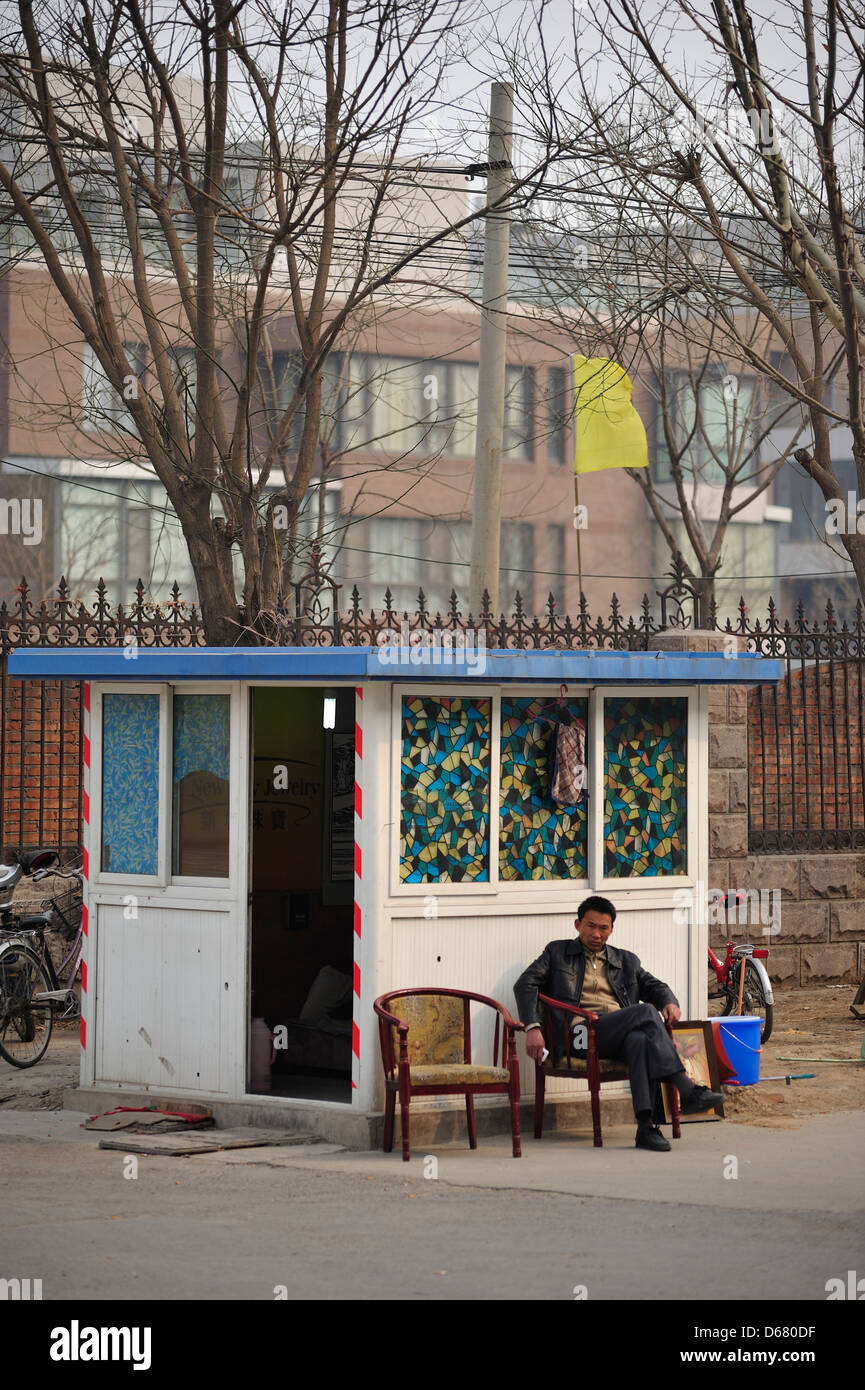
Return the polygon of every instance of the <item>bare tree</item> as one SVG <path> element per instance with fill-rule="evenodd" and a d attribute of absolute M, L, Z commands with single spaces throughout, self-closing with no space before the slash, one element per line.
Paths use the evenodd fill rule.
<path fill-rule="evenodd" d="M 738 321 L 735 336 L 700 298 L 691 294 L 677 245 L 668 236 L 628 220 L 624 203 L 616 219 L 595 215 L 575 234 L 568 206 L 545 210 L 542 229 L 523 228 L 524 256 L 541 294 L 547 324 L 554 322 L 570 337 L 575 353 L 613 358 L 629 371 L 649 438 L 650 468 L 626 470 L 640 488 L 672 558 L 700 596 L 706 622 L 715 598 L 715 578 L 723 578 L 724 544 L 730 526 L 765 493 L 792 454 L 806 425 L 800 404 L 756 372 L 741 351 L 742 339 L 756 356 L 766 352 L 767 326 L 755 311 Z M 571 421 L 580 402 L 571 399 L 562 406 Z M 716 285 L 722 267 L 715 256 Z"/>
<path fill-rule="evenodd" d="M 644 365 L 636 374 L 653 406 L 655 434 L 651 468 L 629 471 L 640 487 L 674 561 L 690 579 L 702 601 L 703 621 L 711 624 L 712 607 L 716 602 L 716 579 L 723 578 L 724 548 L 730 525 L 766 491 L 794 450 L 792 441 L 777 449 L 772 442 L 773 429 L 791 412 L 791 404 L 769 406 L 770 388 L 766 380 L 752 377 L 744 363 L 710 354 L 675 335 L 671 342 L 663 327 L 651 349 L 651 369 Z"/>
<path fill-rule="evenodd" d="M 242 632 L 265 637 L 281 604 L 292 562 L 291 536 L 317 466 L 325 362 L 358 315 L 379 316 L 411 294 L 429 296 L 442 272 L 424 262 L 432 251 L 457 254 L 461 230 L 481 213 L 455 214 L 455 200 L 425 187 L 423 172 L 404 153 L 411 123 L 435 107 L 455 36 L 472 23 L 474 6 L 461 0 L 279 0 L 206 0 L 164 9 L 135 0 L 21 0 L 0 38 L 0 181 L 15 261 L 41 262 L 66 315 L 119 406 L 110 422 L 114 437 L 125 434 L 128 456 L 146 459 L 165 490 L 188 547 L 209 641 L 232 644 Z M 288 390 L 280 367 L 288 354 L 296 366 Z M 242 595 L 235 592 L 234 555 L 241 556 Z"/>
<path fill-rule="evenodd" d="M 620 340 L 626 324 L 650 343 L 651 323 L 669 302 L 688 307 L 686 326 L 711 324 L 725 342 L 724 355 L 746 363 L 798 406 L 806 423 L 793 455 L 835 513 L 846 500 L 832 447 L 832 431 L 845 433 L 855 465 L 859 497 L 865 497 L 865 423 L 863 407 L 865 336 L 865 269 L 861 242 L 865 204 L 862 13 L 849 0 L 802 0 L 759 17 L 746 0 L 670 0 L 651 8 L 625 0 L 605 0 L 599 8 L 575 7 L 573 50 L 566 65 L 560 54 L 554 85 L 546 59 L 521 61 L 514 70 L 524 104 L 555 85 L 555 106 L 535 100 L 533 129 L 571 155 L 569 168 L 560 163 L 545 205 L 572 234 L 606 216 L 607 245 L 616 246 L 621 232 L 648 253 L 639 271 L 641 294 L 635 296 L 634 259 L 612 257 L 597 308 L 612 340 Z M 865 597 L 865 522 L 850 515 L 838 534 Z"/>

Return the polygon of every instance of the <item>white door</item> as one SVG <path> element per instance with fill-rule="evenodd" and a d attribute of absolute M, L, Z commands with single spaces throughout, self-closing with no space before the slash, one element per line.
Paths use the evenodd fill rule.
<path fill-rule="evenodd" d="M 96 1036 L 95 1081 L 99 1084 L 118 1082 L 133 1086 L 214 1093 L 229 1090 L 222 1048 L 229 1034 L 228 1015 L 234 1001 L 228 964 L 228 936 L 234 913 L 230 905 L 207 908 L 161 904 L 157 906 L 139 905 L 135 920 L 125 920 L 122 905 L 97 904 L 97 971 L 95 1009 Z"/>

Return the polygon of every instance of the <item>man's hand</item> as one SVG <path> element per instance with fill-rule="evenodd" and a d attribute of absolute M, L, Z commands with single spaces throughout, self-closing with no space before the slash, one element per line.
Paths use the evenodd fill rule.
<path fill-rule="evenodd" d="M 526 1032 L 526 1050 L 528 1055 L 532 1060 L 539 1061 L 545 1048 L 545 1044 L 541 1028 L 534 1028 Z"/>
<path fill-rule="evenodd" d="M 676 1004 L 668 1003 L 661 1011 L 662 1017 L 672 1024 L 681 1019 L 681 1010 Z"/>

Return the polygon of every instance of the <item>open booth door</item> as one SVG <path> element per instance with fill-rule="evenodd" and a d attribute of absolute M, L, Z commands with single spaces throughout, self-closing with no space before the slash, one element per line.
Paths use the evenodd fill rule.
<path fill-rule="evenodd" d="M 354 689 L 256 687 L 252 691 L 250 959 L 248 1090 L 253 1093 L 343 1102 L 351 1100 L 353 931 L 352 924 L 354 826 Z"/>

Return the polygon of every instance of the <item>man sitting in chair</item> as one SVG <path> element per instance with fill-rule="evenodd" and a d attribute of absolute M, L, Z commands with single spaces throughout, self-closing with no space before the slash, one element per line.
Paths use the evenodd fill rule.
<path fill-rule="evenodd" d="M 669 1080 L 679 1091 L 681 1114 L 709 1111 L 722 1101 L 722 1095 L 690 1081 L 661 1019 L 674 1023 L 682 1014 L 671 989 L 644 970 L 636 954 L 607 945 L 617 913 L 612 903 L 604 897 L 591 896 L 580 904 L 575 925 L 578 939 L 549 942 L 542 954 L 522 973 L 514 988 L 520 1017 L 526 1028 L 526 1048 L 530 1057 L 539 1062 L 546 1046 L 539 1018 L 538 993 L 600 1014 L 595 1029 L 599 1057 L 627 1062 L 637 1127 L 635 1146 L 656 1151 L 670 1151 L 671 1145 L 652 1121 L 653 1082 Z M 585 1054 L 585 1047 L 574 1051 Z"/>

